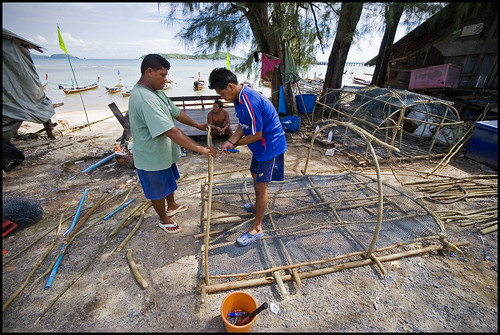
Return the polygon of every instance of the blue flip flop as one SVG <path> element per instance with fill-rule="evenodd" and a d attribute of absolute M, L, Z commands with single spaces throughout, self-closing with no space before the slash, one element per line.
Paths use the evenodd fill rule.
<path fill-rule="evenodd" d="M 251 203 L 246 203 L 244 206 L 244 207 L 246 211 L 251 213 L 256 214 L 256 210 L 253 208 L 253 204 Z"/>
<path fill-rule="evenodd" d="M 263 237 L 264 233 L 262 232 L 259 233 L 254 235 L 248 232 L 246 232 L 237 239 L 237 243 L 242 246 L 246 246 L 253 243 L 259 239 Z"/>

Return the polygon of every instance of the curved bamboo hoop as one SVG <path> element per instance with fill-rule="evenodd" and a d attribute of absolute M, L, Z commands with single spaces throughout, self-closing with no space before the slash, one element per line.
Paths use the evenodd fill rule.
<path fill-rule="evenodd" d="M 365 258 L 372 258 L 372 254 L 378 237 L 382 221 L 383 203 L 383 192 L 380 169 L 375 151 L 370 143 L 373 141 L 390 149 L 399 152 L 399 149 L 382 141 L 381 141 L 361 128 L 349 123 L 338 121 L 333 121 L 333 122 L 325 125 L 318 130 L 313 136 L 310 145 L 304 169 L 300 171 L 305 175 L 307 170 L 307 166 L 316 136 L 322 130 L 329 127 L 339 125 L 349 128 L 360 135 L 366 142 L 372 156 L 377 176 L 378 198 L 378 202 L 377 221 L 372 241 L 366 252 Z M 381 267 L 382 272 L 384 272 L 383 268 Z M 379 265 L 381 263 L 375 262 Z"/>

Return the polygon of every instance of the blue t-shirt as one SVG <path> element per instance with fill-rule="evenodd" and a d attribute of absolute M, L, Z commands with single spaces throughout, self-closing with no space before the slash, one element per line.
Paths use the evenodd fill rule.
<path fill-rule="evenodd" d="M 287 149 L 285 133 L 282 127 L 277 111 L 269 99 L 257 91 L 245 85 L 241 85 L 243 86 L 239 96 L 239 101 L 233 101 L 235 108 L 235 112 L 245 136 L 249 135 L 253 135 L 262 130 L 262 139 L 247 145 L 252 152 L 257 161 L 265 161 L 270 160 L 284 153 Z"/>

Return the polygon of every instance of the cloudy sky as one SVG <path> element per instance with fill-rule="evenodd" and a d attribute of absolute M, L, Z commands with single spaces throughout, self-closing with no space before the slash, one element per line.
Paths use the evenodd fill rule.
<path fill-rule="evenodd" d="M 16 3 L 2 2 L 3 28 L 21 36 L 45 48 L 43 55 L 50 55 L 64 52 L 59 47 L 57 29 L 58 23 L 65 44 L 69 54 L 82 58 L 114 58 L 135 59 L 145 54 L 158 52 L 163 53 L 176 53 L 193 54 L 195 49 L 174 38 L 179 28 L 162 22 L 166 12 L 166 7 L 161 7 L 158 11 L 158 2 L 128 3 Z M 375 56 L 378 52 L 381 37 L 371 36 L 352 47 L 348 57 L 348 61 L 367 61 Z M 246 54 L 245 45 L 230 51 L 230 53 L 241 56 Z M 329 48 L 325 53 L 317 55 L 318 60 L 327 61 L 330 52 Z"/>

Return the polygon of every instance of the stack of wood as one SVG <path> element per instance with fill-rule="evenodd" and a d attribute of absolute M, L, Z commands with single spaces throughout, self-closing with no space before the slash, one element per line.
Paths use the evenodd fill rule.
<path fill-rule="evenodd" d="M 405 185 L 418 185 L 416 191 L 432 193 L 429 195 L 417 197 L 444 204 L 449 204 L 470 198 L 496 197 L 498 194 L 498 175 L 477 175 L 462 178 L 448 177 L 440 177 L 436 179 L 428 179 L 405 183 Z M 459 212 L 461 211 L 448 210 L 437 212 L 441 220 L 448 223 L 455 222 L 464 227 L 469 226 L 476 226 L 480 230 L 481 234 L 486 234 L 497 230 L 497 219 L 498 213 L 497 206 L 491 207 Z"/>

